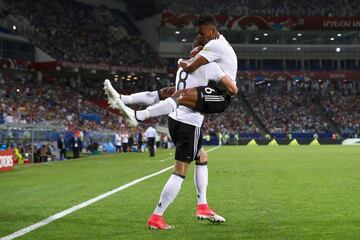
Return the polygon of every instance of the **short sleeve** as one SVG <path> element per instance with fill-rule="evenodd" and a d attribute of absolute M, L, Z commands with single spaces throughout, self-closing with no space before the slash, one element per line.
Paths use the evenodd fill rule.
<path fill-rule="evenodd" d="M 223 54 L 223 49 L 219 40 L 210 40 L 199 53 L 202 56 L 208 60 L 208 62 L 213 62 L 221 58 Z"/>
<path fill-rule="evenodd" d="M 205 74 L 206 79 L 209 80 L 213 80 L 217 82 L 218 82 L 226 75 L 225 73 L 220 67 L 217 63 L 212 62 L 205 65 L 208 69 L 206 69 Z"/>

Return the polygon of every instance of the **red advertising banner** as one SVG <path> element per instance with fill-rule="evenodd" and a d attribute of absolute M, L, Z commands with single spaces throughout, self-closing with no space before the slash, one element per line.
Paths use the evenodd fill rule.
<path fill-rule="evenodd" d="M 216 18 L 219 28 L 235 30 L 253 30 L 284 31 L 319 30 L 323 31 L 342 30 L 352 31 L 355 30 L 360 30 L 360 16 L 344 17 L 332 17 L 310 16 L 299 17 L 293 16 L 266 16 L 268 17 L 260 16 L 216 16 Z M 193 28 L 192 21 L 198 16 L 195 14 L 179 13 L 169 12 L 164 12 L 162 16 L 162 26 L 182 28 Z"/>
<path fill-rule="evenodd" d="M 13 170 L 14 160 L 14 151 L 11 149 L 8 150 L 0 151 L 0 172 L 12 171 Z"/>

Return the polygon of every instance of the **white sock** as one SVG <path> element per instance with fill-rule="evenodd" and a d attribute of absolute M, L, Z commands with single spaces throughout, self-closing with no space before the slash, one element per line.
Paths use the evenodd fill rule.
<path fill-rule="evenodd" d="M 141 92 L 129 95 L 121 95 L 121 100 L 126 104 L 124 105 L 133 104 L 137 104 L 142 105 L 149 106 L 158 102 L 159 102 L 159 98 L 158 91 L 153 91 L 151 92 L 147 91 L 145 92 Z"/>
<path fill-rule="evenodd" d="M 165 211 L 169 205 L 173 202 L 179 192 L 181 188 L 181 186 L 184 180 L 184 178 L 180 176 L 173 174 L 172 174 L 163 189 L 161 193 L 160 198 L 158 205 L 155 209 L 154 214 L 162 216 Z"/>
<path fill-rule="evenodd" d="M 136 118 L 141 121 L 142 121 L 149 118 L 156 117 L 160 116 L 167 115 L 177 109 L 177 105 L 174 99 L 170 97 L 166 99 L 161 101 L 154 105 L 146 108 L 145 110 L 139 111 L 136 112 Z"/>
<path fill-rule="evenodd" d="M 198 196 L 197 201 L 198 204 L 207 204 L 206 193 L 208 182 L 208 169 L 207 165 L 195 165 L 194 176 L 194 180 Z"/>

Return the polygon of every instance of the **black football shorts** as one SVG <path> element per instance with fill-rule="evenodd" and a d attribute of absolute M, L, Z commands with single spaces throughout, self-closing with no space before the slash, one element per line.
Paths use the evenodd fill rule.
<path fill-rule="evenodd" d="M 201 128 L 192 125 L 186 124 L 169 117 L 168 120 L 168 126 L 170 135 L 176 147 L 175 160 L 186 162 L 190 162 L 194 160 L 199 160 L 200 156 L 200 150 L 202 146 L 202 133 Z"/>
<path fill-rule="evenodd" d="M 209 84 L 208 86 L 196 87 L 198 96 L 198 99 L 194 110 L 198 112 L 207 114 L 224 112 L 225 110 L 229 105 L 231 101 L 231 96 L 224 91 L 218 88 L 216 84 Z"/>

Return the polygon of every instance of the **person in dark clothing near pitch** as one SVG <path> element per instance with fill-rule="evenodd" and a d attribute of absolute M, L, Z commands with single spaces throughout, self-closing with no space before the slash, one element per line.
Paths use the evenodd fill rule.
<path fill-rule="evenodd" d="M 82 145 L 80 138 L 78 136 L 74 135 L 74 136 L 71 140 L 71 145 L 73 152 L 73 157 L 75 158 L 79 158 L 80 152 L 82 147 L 81 143 Z"/>
<path fill-rule="evenodd" d="M 141 127 L 139 127 L 137 132 L 136 135 L 137 142 L 138 148 L 138 152 L 141 152 L 141 150 L 143 142 L 142 137 L 143 139 L 142 131 Z"/>
<path fill-rule="evenodd" d="M 63 135 L 60 135 L 60 137 L 57 142 L 58 148 L 60 155 L 60 160 L 65 160 L 67 158 L 66 155 L 66 149 L 64 137 Z"/>
<path fill-rule="evenodd" d="M 147 144 L 149 149 L 150 155 L 150 157 L 154 157 L 155 155 L 155 151 L 154 147 L 155 143 L 155 140 L 157 133 L 156 129 L 151 126 L 146 130 L 145 134 L 147 139 Z"/>

